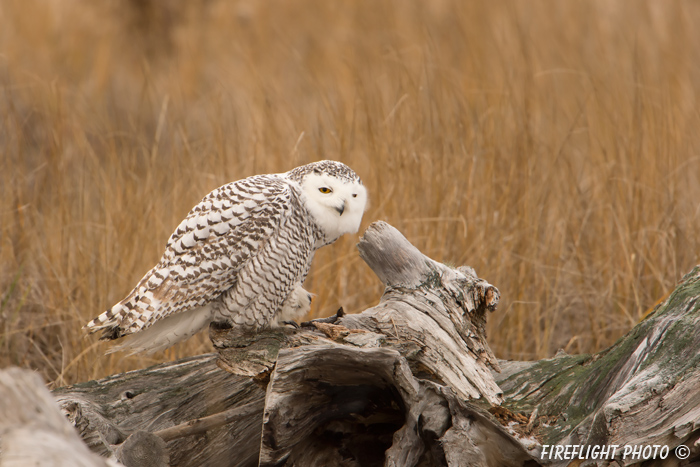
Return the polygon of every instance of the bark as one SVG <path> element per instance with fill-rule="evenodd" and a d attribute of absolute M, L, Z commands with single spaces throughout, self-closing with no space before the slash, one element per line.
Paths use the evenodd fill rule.
<path fill-rule="evenodd" d="M 700 429 L 700 382 L 698 373 L 700 268 L 696 268 L 653 314 L 607 350 L 595 355 L 561 355 L 537 362 L 498 362 L 487 345 L 484 327 L 488 313 L 495 309 L 500 293 L 468 267 L 450 268 L 427 258 L 387 223 L 372 223 L 357 246 L 361 256 L 387 286 L 379 304 L 359 314 L 345 315 L 341 310 L 333 317 L 302 324 L 301 329 L 283 328 L 246 336 L 213 326 L 209 332 L 218 353 L 196 357 L 57 390 L 53 394 L 90 449 L 130 465 L 195 465 L 484 466 L 565 465 L 571 462 L 540 458 L 543 444 L 665 444 L 672 448 L 682 443 L 692 447 L 691 457 L 699 457 L 696 446 Z"/>

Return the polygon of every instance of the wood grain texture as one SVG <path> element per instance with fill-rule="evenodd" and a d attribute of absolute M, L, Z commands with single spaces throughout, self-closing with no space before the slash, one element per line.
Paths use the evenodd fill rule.
<path fill-rule="evenodd" d="M 216 353 L 191 358 L 59 389 L 54 392 L 57 400 L 93 451 L 108 455 L 112 453 L 133 434 L 142 431 L 154 433 L 209 415 L 219 414 L 229 409 L 247 404 L 258 404 L 258 409 L 233 423 L 188 436 L 174 438 L 166 443 L 170 465 L 224 465 L 245 466 L 257 464 L 264 399 L 264 391 L 250 378 L 232 375 L 218 367 Z"/>
<path fill-rule="evenodd" d="M 363 329 L 384 335 L 400 347 L 409 342 L 416 348 L 406 356 L 416 369 L 424 376 L 451 387 L 464 399 L 477 399 L 482 397 L 492 405 L 498 405 L 502 400 L 501 391 L 491 375 L 490 368 L 499 371 L 499 365 L 486 340 L 485 326 L 487 313 L 496 309 L 500 294 L 496 288 L 477 276 L 473 268 L 465 267 L 454 269 L 428 258 L 407 241 L 398 230 L 383 222 L 375 222 L 368 227 L 358 245 L 361 256 L 386 285 L 386 290 L 378 305 L 358 315 L 348 315 L 337 322 L 351 329 Z"/>

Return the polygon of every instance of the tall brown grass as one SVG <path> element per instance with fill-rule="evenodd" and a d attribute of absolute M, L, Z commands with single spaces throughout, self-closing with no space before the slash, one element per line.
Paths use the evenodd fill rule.
<path fill-rule="evenodd" d="M 204 334 L 154 357 L 103 356 L 108 346 L 80 331 L 86 321 L 121 299 L 159 258 L 170 232 L 203 195 L 221 184 L 258 173 L 280 172 L 322 158 L 344 160 L 362 176 L 372 196 L 361 230 L 378 218 L 392 223 L 430 257 L 455 265 L 468 264 L 502 291 L 501 305 L 489 319 L 489 339 L 497 356 L 510 359 L 547 358 L 561 348 L 574 353 L 604 349 L 627 330 L 694 265 L 700 262 L 700 58 L 700 3 L 689 1 L 397 1 L 145 1 L 119 2 L 15 0 L 0 3 L 0 363 L 35 368 L 57 386 L 211 350 Z M 354 313 L 377 303 L 383 287 L 355 251 L 356 236 L 349 236 L 318 253 L 306 287 L 317 294 L 312 315 L 330 315 L 341 305 Z"/>

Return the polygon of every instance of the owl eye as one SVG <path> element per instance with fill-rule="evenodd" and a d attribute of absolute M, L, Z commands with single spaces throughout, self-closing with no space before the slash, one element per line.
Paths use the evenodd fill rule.
<path fill-rule="evenodd" d="M 332 192 L 332 190 L 330 188 L 326 187 L 320 187 L 319 190 L 322 193 L 327 194 Z"/>
<path fill-rule="evenodd" d="M 357 196 L 356 192 L 355 194 L 354 192 L 352 195 L 353 198 L 356 198 Z"/>

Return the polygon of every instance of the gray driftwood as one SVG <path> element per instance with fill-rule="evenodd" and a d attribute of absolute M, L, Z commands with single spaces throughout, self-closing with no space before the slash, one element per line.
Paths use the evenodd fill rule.
<path fill-rule="evenodd" d="M 59 404 L 91 449 L 105 456 L 111 456 L 129 466 L 154 465 L 150 458 L 143 461 L 125 459 L 133 451 L 148 451 L 158 449 L 159 458 L 167 456 L 171 465 L 256 465 L 259 453 L 262 413 L 264 405 L 265 391 L 249 377 L 232 375 L 217 366 L 218 355 L 210 354 L 178 361 L 56 390 L 54 394 Z M 166 445 L 156 446 L 152 438 L 146 437 L 144 432 L 162 438 Z M 241 409 L 240 416 L 227 417 L 225 411 Z M 210 423 L 212 417 L 223 417 L 216 423 Z M 200 431 L 203 424 L 207 430 Z M 205 421 L 189 423 L 201 419 Z"/>
<path fill-rule="evenodd" d="M 88 449 L 71 425 L 61 413 L 52 396 L 39 376 L 31 371 L 17 368 L 0 370 L 0 464 L 4 467 L 23 467 L 36 465 L 67 466 L 104 466 L 113 465 Z"/>
<path fill-rule="evenodd" d="M 425 257 L 387 223 L 373 223 L 358 244 L 361 255 L 387 287 L 379 304 L 359 314 L 338 313 L 332 317 L 303 324 L 300 329 L 285 328 L 254 335 L 243 335 L 212 327 L 209 333 L 218 352 L 57 390 L 53 394 L 91 450 L 130 465 L 194 465 L 487 466 L 566 465 L 570 462 L 539 458 L 543 444 L 665 444 L 672 448 L 681 443 L 691 446 L 691 457 L 697 460 L 700 429 L 700 326 L 700 267 L 693 271 L 663 305 L 611 348 L 597 355 L 561 356 L 537 362 L 497 362 L 485 341 L 485 318 L 497 305 L 500 293 L 467 267 L 452 269 Z M 679 465 L 671 453 L 668 465 Z M 618 459 L 620 465 L 635 463 L 629 460 Z M 33 420 L 29 415 L 20 424 Z"/>

